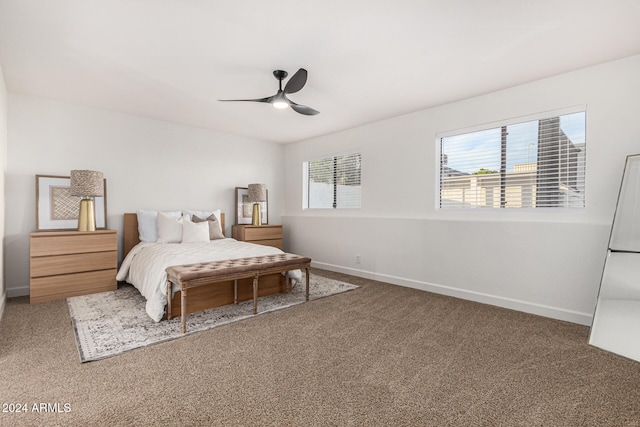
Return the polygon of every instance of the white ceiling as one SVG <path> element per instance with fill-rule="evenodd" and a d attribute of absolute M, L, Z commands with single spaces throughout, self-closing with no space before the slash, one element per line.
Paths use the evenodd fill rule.
<path fill-rule="evenodd" d="M 51 98 L 282 143 L 298 141 L 508 87 L 595 64 L 640 53 L 640 0 L 268 0 L 0 0 L 0 61 L 9 91 Z M 217 99 L 267 97 L 277 92 L 277 81 L 272 74 L 273 69 L 286 69 L 291 75 L 301 66 L 309 71 L 308 84 L 290 99 L 321 111 L 317 116 L 303 116 L 289 109 L 281 111 L 261 103 L 221 103 Z"/>

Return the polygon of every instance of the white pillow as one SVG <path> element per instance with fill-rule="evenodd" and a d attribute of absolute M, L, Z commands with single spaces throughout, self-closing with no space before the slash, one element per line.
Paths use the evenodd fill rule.
<path fill-rule="evenodd" d="M 189 218 L 192 219 L 193 215 L 197 216 L 202 219 L 207 219 L 210 215 L 214 215 L 218 221 L 220 227 L 220 231 L 224 234 L 224 233 L 221 227 L 221 209 L 215 209 L 217 210 L 209 211 L 184 210 L 182 210 L 182 215 L 188 215 Z"/>
<path fill-rule="evenodd" d="M 183 218 L 175 219 L 161 211 L 158 215 L 158 236 L 157 243 L 180 243 L 182 240 L 182 230 Z"/>
<path fill-rule="evenodd" d="M 139 238 L 141 242 L 155 242 L 157 239 L 157 211 L 141 210 L 136 211 L 138 223 Z"/>
<path fill-rule="evenodd" d="M 137 214 L 139 236 L 140 242 L 156 242 L 158 238 L 158 211 L 152 210 L 137 210 L 136 214 Z M 181 211 L 166 211 L 168 212 L 162 212 L 172 218 L 181 218 Z"/>
<path fill-rule="evenodd" d="M 209 227 L 207 222 L 195 223 L 189 220 L 188 216 L 184 215 L 182 219 L 182 243 L 190 243 L 205 242 L 209 242 Z"/>

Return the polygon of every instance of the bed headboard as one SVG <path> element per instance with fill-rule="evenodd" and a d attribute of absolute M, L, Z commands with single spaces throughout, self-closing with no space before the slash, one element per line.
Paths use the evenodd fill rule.
<path fill-rule="evenodd" d="M 123 248 L 125 257 L 129 252 L 132 248 L 140 242 L 139 237 L 137 215 L 136 213 L 124 213 L 124 227 L 123 231 L 124 237 L 124 244 Z M 225 227 L 225 214 L 221 213 L 220 218 L 221 226 L 224 235 Z"/>

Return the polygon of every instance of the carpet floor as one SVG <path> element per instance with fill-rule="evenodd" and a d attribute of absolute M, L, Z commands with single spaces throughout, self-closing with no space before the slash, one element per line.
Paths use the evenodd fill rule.
<path fill-rule="evenodd" d="M 110 357 L 143 347 L 174 339 L 182 338 L 188 334 L 195 333 L 267 313 L 305 303 L 305 277 L 303 272 L 302 282 L 294 286 L 290 292 L 261 297 L 258 301 L 258 314 L 253 315 L 253 301 L 250 300 L 193 313 L 187 316 L 187 332 L 183 334 L 181 328 L 181 317 L 176 317 L 168 321 L 154 322 L 145 312 L 146 300 L 134 286 L 127 284 L 120 284 L 117 290 L 68 298 L 69 310 L 81 363 Z M 309 296 L 310 301 L 355 289 L 357 286 L 316 275 L 310 275 Z"/>
<path fill-rule="evenodd" d="M 66 300 L 30 305 L 27 298 L 8 299 L 0 326 L 0 403 L 26 404 L 27 412 L 0 412 L 0 425 L 23 426 L 129 426 L 134 425 L 251 426 L 640 426 L 640 364 L 588 345 L 587 327 L 379 282 L 314 269 L 314 273 L 361 286 L 357 291 L 320 299 L 98 361 L 80 364 L 78 358 Z M 35 411 L 38 406 L 52 411 Z"/>

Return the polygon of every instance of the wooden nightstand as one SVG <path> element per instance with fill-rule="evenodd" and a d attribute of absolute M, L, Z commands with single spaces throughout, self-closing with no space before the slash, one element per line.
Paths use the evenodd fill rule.
<path fill-rule="evenodd" d="M 93 232 L 64 231 L 56 232 L 34 232 L 30 234 L 30 303 L 36 303 L 80 295 L 113 290 L 117 290 L 117 283 L 115 278 L 117 270 L 117 232 L 113 230 L 98 230 Z"/>
<path fill-rule="evenodd" d="M 264 225 L 260 226 L 248 225 L 234 225 L 232 228 L 232 237 L 236 240 L 275 247 L 283 250 L 283 229 L 282 225 Z"/>

